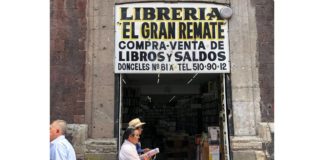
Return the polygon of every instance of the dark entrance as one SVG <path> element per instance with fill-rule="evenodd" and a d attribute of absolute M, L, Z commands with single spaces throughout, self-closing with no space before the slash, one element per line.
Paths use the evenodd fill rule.
<path fill-rule="evenodd" d="M 228 149 L 224 142 L 227 137 L 224 137 L 224 121 L 222 109 L 224 96 L 222 88 L 222 74 L 122 74 L 121 85 L 122 83 L 121 91 L 122 101 L 121 106 L 120 121 L 121 135 L 127 127 L 130 120 L 134 118 L 138 118 L 147 123 L 143 126 L 144 130 L 140 140 L 143 148 L 159 148 L 160 152 L 155 159 L 162 160 L 199 160 L 208 160 L 210 155 L 215 159 L 224 159 Z"/>

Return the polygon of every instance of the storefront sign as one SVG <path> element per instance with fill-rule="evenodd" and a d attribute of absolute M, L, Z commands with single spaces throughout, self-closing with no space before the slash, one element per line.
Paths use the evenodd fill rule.
<path fill-rule="evenodd" d="M 134 3 L 132 4 L 126 4 L 116 5 L 115 10 L 115 73 L 226 73 L 230 72 L 228 38 L 228 21 L 220 17 L 220 10 L 225 6 L 207 3 Z"/>

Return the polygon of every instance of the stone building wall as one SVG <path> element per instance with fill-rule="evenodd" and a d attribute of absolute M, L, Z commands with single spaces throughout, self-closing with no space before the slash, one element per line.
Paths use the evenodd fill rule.
<path fill-rule="evenodd" d="M 260 88 L 261 98 L 261 118 L 263 122 L 274 122 L 274 4 L 273 0 L 255 0 L 254 3 L 256 10 L 256 16 L 258 36 L 258 47 L 257 45 L 258 53 L 258 60 Z"/>
<path fill-rule="evenodd" d="M 87 0 L 51 0 L 50 3 L 50 67 L 50 119 L 52 120 L 60 118 L 65 120 L 69 123 L 85 123 L 85 57 L 86 53 L 85 46 L 87 24 L 86 15 L 86 10 Z"/>
<path fill-rule="evenodd" d="M 274 0 L 256 0 L 252 2 L 256 9 L 256 17 L 258 36 L 257 43 L 258 57 L 259 79 L 260 89 L 260 93 L 261 101 L 260 99 L 261 117 L 262 124 L 259 134 L 267 135 L 263 144 L 263 150 L 265 150 L 269 159 L 274 159 L 274 131 L 273 127 L 274 117 Z"/>

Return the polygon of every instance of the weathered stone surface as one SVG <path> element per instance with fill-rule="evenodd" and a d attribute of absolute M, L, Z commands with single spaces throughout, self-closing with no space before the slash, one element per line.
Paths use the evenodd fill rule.
<path fill-rule="evenodd" d="M 113 137 L 113 133 L 114 121 L 114 103 L 113 99 L 114 95 L 114 86 L 110 85 L 111 86 L 93 86 L 97 89 L 93 92 L 94 99 L 92 111 L 93 120 L 92 118 L 92 138 L 108 138 Z"/>
<path fill-rule="evenodd" d="M 255 21 L 255 9 L 251 2 L 249 1 L 231 0 L 231 7 L 233 10 L 233 15 L 229 22 L 229 32 L 231 56 L 231 67 L 232 95 L 232 99 L 234 130 L 234 135 L 239 136 L 256 136 L 256 128 L 257 120 L 261 120 L 258 116 L 260 111 L 255 108 L 259 102 L 258 100 L 259 92 L 254 93 L 259 87 L 257 80 L 258 76 L 256 75 L 257 41 L 257 33 Z M 236 146 L 240 148 L 240 145 Z M 245 147 L 243 144 L 241 147 Z"/>
<path fill-rule="evenodd" d="M 93 77 L 94 86 L 113 86 L 114 84 L 114 79 L 111 78 L 113 75 L 110 73 L 115 71 L 114 70 L 113 64 L 101 64 L 103 65 L 98 65 L 93 72 L 94 79 Z M 113 93 L 110 94 L 113 96 Z"/>
<path fill-rule="evenodd" d="M 70 141 L 74 148 L 76 153 L 77 157 L 81 158 L 84 156 L 85 146 L 85 142 L 88 137 L 87 135 L 88 133 L 88 125 L 84 124 L 69 124 L 68 123 L 67 128 L 66 138 Z"/>
<path fill-rule="evenodd" d="M 231 137 L 231 144 L 232 150 L 261 150 L 262 148 L 262 142 L 261 138 L 254 136 L 234 136 L 236 137 Z"/>
<path fill-rule="evenodd" d="M 262 121 L 267 122 L 273 122 L 274 120 L 274 61 L 274 4 L 273 0 L 263 0 L 261 1 L 254 1 L 255 5 L 256 15 L 255 13 L 258 35 L 258 45 L 257 52 L 258 50 L 259 72 L 260 89 L 261 99 L 261 107 Z"/>
<path fill-rule="evenodd" d="M 242 88 L 234 87 L 232 89 L 232 94 L 234 98 L 235 96 L 235 99 L 233 99 L 233 102 L 249 102 L 253 101 L 253 89 L 249 88 L 251 87 L 245 88 L 246 87 Z"/>
<path fill-rule="evenodd" d="M 85 156 L 85 160 L 117 160 L 117 154 L 113 154 L 99 153 L 93 154 L 95 153 L 86 153 Z"/>
<path fill-rule="evenodd" d="M 264 152 L 262 151 L 257 151 L 255 152 L 256 156 L 256 160 L 267 160 L 267 158 Z"/>
<path fill-rule="evenodd" d="M 255 151 L 233 151 L 233 160 L 257 160 L 256 157 Z"/>
<path fill-rule="evenodd" d="M 233 114 L 234 130 L 234 134 L 239 136 L 243 136 L 256 135 L 256 126 L 254 108 L 254 103 L 252 102 L 232 102 L 233 110 Z"/>
<path fill-rule="evenodd" d="M 232 88 L 245 88 L 252 89 L 250 88 L 255 87 L 257 86 L 253 86 L 252 79 L 252 72 L 251 67 L 245 66 L 241 66 L 243 67 L 238 67 L 232 68 L 232 72 L 231 76 L 232 80 Z M 236 101 L 236 95 L 233 96 L 233 101 Z M 251 101 L 251 99 L 247 99 L 243 101 Z"/>
<path fill-rule="evenodd" d="M 264 123 L 259 123 L 258 128 L 258 135 L 262 140 L 264 142 L 270 142 L 272 141 L 271 136 L 271 131 L 270 124 Z"/>
<path fill-rule="evenodd" d="M 88 20 L 89 24 L 88 37 L 89 43 L 87 55 L 91 60 L 89 67 L 90 72 L 87 72 L 86 76 L 92 78 L 86 82 L 90 83 L 91 91 L 87 94 L 90 99 L 87 110 L 86 119 L 91 122 L 91 130 L 90 134 L 92 138 L 112 138 L 114 135 L 114 87 L 113 59 L 114 55 L 114 11 L 114 1 L 102 0 L 95 0 L 90 2 L 89 1 L 88 12 Z"/>
<path fill-rule="evenodd" d="M 101 50 L 106 51 L 106 55 L 111 54 L 112 54 L 107 51 L 108 47 L 109 44 L 112 43 L 111 37 L 109 37 L 109 34 L 111 31 L 104 29 L 100 29 L 96 30 L 91 30 L 91 37 L 88 38 L 90 38 L 89 41 L 90 44 L 89 49 L 96 50 L 94 51 Z M 109 62 L 108 60 L 106 63 Z"/>
<path fill-rule="evenodd" d="M 89 19 L 89 23 L 91 24 L 91 28 L 88 28 L 92 30 L 97 30 L 101 29 L 106 30 L 114 30 L 114 21 L 108 21 L 106 20 L 111 18 L 106 15 L 102 15 L 104 16 L 95 16 L 98 18 L 91 19 L 93 18 Z"/>
<path fill-rule="evenodd" d="M 84 144 L 85 140 L 89 137 L 87 135 L 88 129 L 88 125 L 84 124 L 68 124 L 67 127 L 67 134 L 71 135 L 73 137 L 72 142 L 75 145 L 80 145 Z"/>
<path fill-rule="evenodd" d="M 114 138 L 100 138 L 96 139 L 89 139 L 85 142 L 86 146 L 86 148 L 85 152 L 88 153 L 104 153 L 113 154 L 117 154 L 117 140 Z"/>
<path fill-rule="evenodd" d="M 50 84 L 50 120 L 63 119 L 70 123 L 85 123 L 84 117 L 85 113 L 84 107 L 85 103 L 85 85 L 84 78 L 85 72 L 84 67 L 86 51 L 85 50 L 87 24 L 86 15 L 86 10 L 87 0 L 51 0 L 50 21 L 51 38 L 50 57 L 51 64 L 50 79 L 51 79 Z"/>

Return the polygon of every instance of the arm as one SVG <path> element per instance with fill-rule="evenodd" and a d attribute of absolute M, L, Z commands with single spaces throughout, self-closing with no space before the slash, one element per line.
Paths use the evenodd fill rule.
<path fill-rule="evenodd" d="M 141 148 L 141 144 L 139 143 L 137 143 L 136 146 L 137 153 L 138 153 L 139 155 L 147 152 L 151 149 L 147 148 L 143 149 Z"/>
<path fill-rule="evenodd" d="M 124 148 L 123 146 L 120 152 L 122 158 L 123 157 L 124 159 L 131 160 L 140 160 L 140 158 L 138 154 L 137 153 L 136 149 L 128 146 L 124 146 Z"/>

